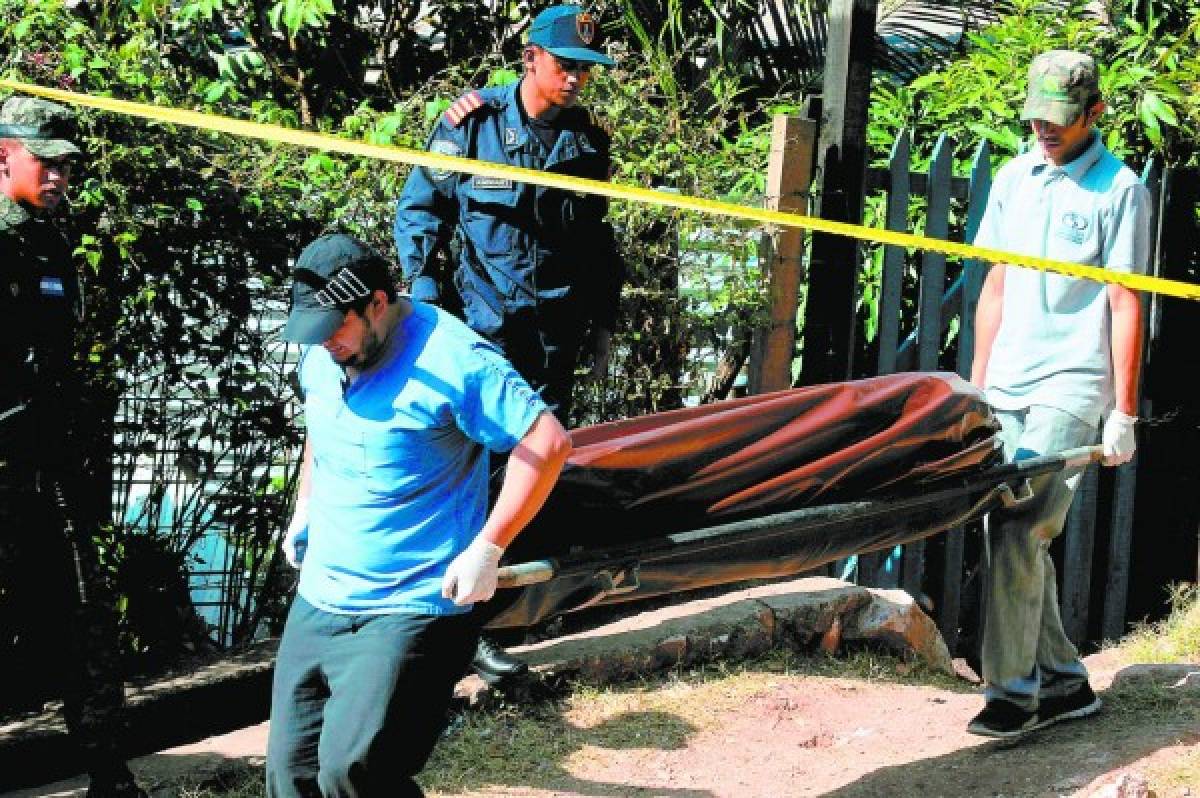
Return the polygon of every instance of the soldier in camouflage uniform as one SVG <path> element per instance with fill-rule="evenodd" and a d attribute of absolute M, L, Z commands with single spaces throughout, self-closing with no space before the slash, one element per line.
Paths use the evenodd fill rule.
<path fill-rule="evenodd" d="M 74 353 L 74 337 L 82 309 L 81 292 L 68 243 L 46 218 L 59 204 L 68 186 L 72 159 L 80 153 L 72 141 L 73 115 L 64 107 L 38 99 L 12 97 L 0 107 L 0 370 L 0 654 L 0 696 L 7 711 L 19 707 L 17 696 L 39 698 L 49 679 L 64 702 L 64 713 L 71 736 L 78 745 L 90 777 L 89 797 L 143 796 L 126 765 L 121 748 L 124 697 L 116 641 L 115 617 L 100 574 L 92 534 L 98 515 L 83 497 L 82 453 L 73 429 L 83 388 Z"/>

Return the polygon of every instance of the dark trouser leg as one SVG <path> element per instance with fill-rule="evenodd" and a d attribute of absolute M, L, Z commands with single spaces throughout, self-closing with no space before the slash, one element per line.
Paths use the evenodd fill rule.
<path fill-rule="evenodd" d="M 467 616 L 434 617 L 405 614 L 370 616 L 343 616 L 323 613 L 297 598 L 281 643 L 273 695 L 272 720 L 268 751 L 268 794 L 272 796 L 336 796 L 416 798 L 424 794 L 413 778 L 426 762 L 443 727 L 454 684 L 467 665 L 476 642 L 472 623 Z"/>
<path fill-rule="evenodd" d="M 324 706 L 329 694 L 327 683 L 321 669 L 321 655 L 330 632 L 322 614 L 297 595 L 289 612 L 277 653 L 273 678 L 266 764 L 266 792 L 272 798 L 290 798 L 317 796 L 318 750 Z"/>
<path fill-rule="evenodd" d="M 126 735 L 123 684 L 113 603 L 100 575 L 90 541 L 67 542 L 63 520 L 53 499 L 42 492 L 5 493 L 6 510 L 0 512 L 0 533 L 10 560 L 7 611 L 12 612 L 18 647 L 17 672 L 9 676 L 18 684 L 37 684 L 52 680 L 63 699 L 66 724 L 91 779 L 93 795 L 113 794 L 115 787 L 135 795 L 123 748 Z"/>

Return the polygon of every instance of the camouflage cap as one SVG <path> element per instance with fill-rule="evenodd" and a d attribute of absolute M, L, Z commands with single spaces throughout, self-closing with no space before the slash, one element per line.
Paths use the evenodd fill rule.
<path fill-rule="evenodd" d="M 1032 61 L 1028 76 L 1028 92 L 1021 116 L 1022 120 L 1044 120 L 1059 125 L 1071 125 L 1099 96 L 1098 74 L 1095 62 L 1092 57 L 1075 51 L 1055 50 L 1040 54 Z"/>
<path fill-rule="evenodd" d="M 0 138 L 10 138 L 20 140 L 33 155 L 44 158 L 55 158 L 79 154 L 81 150 L 70 140 L 76 136 L 74 113 L 65 107 L 42 99 L 18 96 L 12 96 L 0 106 Z"/>

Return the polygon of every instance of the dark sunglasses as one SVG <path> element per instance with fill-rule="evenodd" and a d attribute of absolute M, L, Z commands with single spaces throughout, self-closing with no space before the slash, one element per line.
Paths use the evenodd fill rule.
<path fill-rule="evenodd" d="M 592 62 L 563 58 L 552 53 L 551 54 L 559 68 L 565 72 L 589 73 L 593 66 Z"/>

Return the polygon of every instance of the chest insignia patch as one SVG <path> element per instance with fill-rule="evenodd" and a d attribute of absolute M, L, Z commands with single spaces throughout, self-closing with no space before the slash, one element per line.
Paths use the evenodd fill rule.
<path fill-rule="evenodd" d="M 1071 211 L 1067 211 L 1062 215 L 1060 224 L 1057 232 L 1059 236 L 1075 243 L 1080 243 L 1085 239 L 1089 225 L 1089 220 L 1081 214 Z"/>
<path fill-rule="evenodd" d="M 61 278 L 50 276 L 43 276 L 40 282 L 40 289 L 42 294 L 48 296 L 56 296 L 60 297 L 65 295 L 64 287 Z"/>
<path fill-rule="evenodd" d="M 500 190 L 511 189 L 513 185 L 513 181 L 503 178 L 478 175 L 472 178 L 472 182 L 473 186 L 479 189 L 490 190 Z"/>

